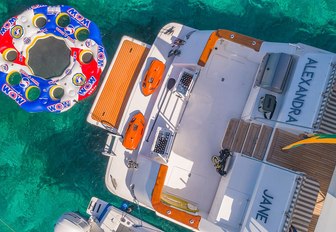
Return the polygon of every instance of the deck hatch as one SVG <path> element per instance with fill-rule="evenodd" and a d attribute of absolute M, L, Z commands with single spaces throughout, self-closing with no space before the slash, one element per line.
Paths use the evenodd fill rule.
<path fill-rule="evenodd" d="M 257 74 L 256 81 L 256 85 L 274 92 L 278 93 L 282 93 L 285 87 L 286 82 L 290 73 L 291 68 L 293 61 L 293 56 L 288 54 L 282 53 L 267 53 L 264 57 L 259 67 Z"/>
<path fill-rule="evenodd" d="M 151 151 L 151 155 L 160 157 L 164 162 L 168 162 L 170 152 L 172 145 L 173 140 L 173 136 L 174 136 L 172 132 L 166 129 L 164 129 L 160 127 L 158 127 L 155 137 L 155 140 L 152 147 Z"/>
<path fill-rule="evenodd" d="M 181 73 L 177 82 L 178 83 L 176 86 L 176 93 L 179 94 L 180 97 L 183 97 L 188 96 L 190 90 L 193 84 L 194 76 L 194 74 L 188 70 L 184 69 Z"/>

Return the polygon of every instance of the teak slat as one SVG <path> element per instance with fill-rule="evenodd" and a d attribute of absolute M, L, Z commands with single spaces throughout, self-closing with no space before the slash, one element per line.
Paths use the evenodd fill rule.
<path fill-rule="evenodd" d="M 263 125 L 261 129 L 260 134 L 258 138 L 258 142 L 257 143 L 254 151 L 252 156 L 260 160 L 262 160 L 265 155 L 267 147 L 269 143 L 270 138 L 272 134 L 273 128 L 265 125 Z"/>
<path fill-rule="evenodd" d="M 235 152 L 239 152 L 240 153 L 245 140 L 248 129 L 249 129 L 250 123 L 246 122 L 242 120 L 240 120 L 239 123 L 235 136 L 233 142 L 231 150 Z"/>
<path fill-rule="evenodd" d="M 222 142 L 222 148 L 225 149 L 227 149 L 226 148 L 231 150 L 231 148 L 235 134 L 239 124 L 239 119 L 231 119 L 229 122 L 228 126 L 226 130 L 224 138 Z"/>
<path fill-rule="evenodd" d="M 261 125 L 256 124 L 252 123 L 250 126 L 249 130 L 246 137 L 245 142 L 242 149 L 242 153 L 249 156 L 252 156 L 253 152 L 254 149 L 258 140 L 259 135 L 260 131 Z"/>

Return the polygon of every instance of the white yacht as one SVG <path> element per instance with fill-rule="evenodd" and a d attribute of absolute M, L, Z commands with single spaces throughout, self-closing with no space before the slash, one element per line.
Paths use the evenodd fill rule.
<path fill-rule="evenodd" d="M 162 232 L 159 229 L 129 214 L 132 208 L 126 205 L 124 207 L 124 211 L 119 209 L 104 201 L 93 196 L 87 208 L 86 213 L 90 215 L 90 217 L 88 220 L 83 217 L 78 213 L 70 212 L 63 214 L 58 220 L 54 228 L 54 232 Z"/>
<path fill-rule="evenodd" d="M 314 134 L 336 134 L 336 57 L 333 53 L 303 44 L 266 42 L 227 30 L 203 31 L 175 23 L 170 23 L 161 29 L 153 44 L 149 45 L 127 36 L 123 36 L 86 121 L 109 131 L 103 154 L 109 156 L 105 180 L 106 185 L 110 192 L 129 201 L 137 200 L 143 206 L 155 211 L 157 215 L 194 231 L 209 231 L 213 232 L 228 231 L 333 231 L 336 225 L 332 217 L 336 212 L 336 180 L 333 176 L 336 162 L 336 144 L 309 144 L 284 150 L 286 146 Z"/>

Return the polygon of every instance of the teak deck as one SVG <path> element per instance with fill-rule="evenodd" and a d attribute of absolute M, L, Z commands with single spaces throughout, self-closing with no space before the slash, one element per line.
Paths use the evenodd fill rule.
<path fill-rule="evenodd" d="M 107 75 L 107 79 L 100 94 L 97 102 L 91 116 L 93 120 L 104 123 L 115 128 L 118 128 L 122 115 L 134 83 L 138 76 L 141 68 L 149 51 L 149 48 L 134 42 L 128 40 L 124 40 L 114 62 Z"/>
<path fill-rule="evenodd" d="M 299 136 L 290 133 L 279 129 L 276 129 L 270 149 L 267 157 L 267 161 L 292 170 L 306 173 L 306 174 L 320 183 L 320 192 L 315 207 L 313 216 L 309 227 L 309 231 L 314 231 L 323 205 L 325 196 L 333 174 L 336 163 L 335 145 L 331 144 L 312 144 L 300 146 L 286 151 L 282 151 L 281 148 L 296 141 L 300 140 Z"/>
<path fill-rule="evenodd" d="M 263 160 L 266 150 L 273 130 L 274 129 L 269 126 L 246 122 L 242 120 L 232 118 L 234 119 L 230 120 L 227 128 L 225 134 L 222 144 L 223 149 L 227 148 L 234 152 L 238 152 L 248 156 L 251 156 L 259 160 Z"/>

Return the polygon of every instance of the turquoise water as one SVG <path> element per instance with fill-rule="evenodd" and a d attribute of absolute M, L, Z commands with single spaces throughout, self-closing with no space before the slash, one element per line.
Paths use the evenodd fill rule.
<path fill-rule="evenodd" d="M 57 115 L 44 113 L 30 114 L 23 111 L 12 101 L 0 93 L 0 232 L 14 231 L 19 232 L 42 232 L 53 231 L 53 226 L 59 216 L 64 212 L 77 210 L 84 213 L 91 196 L 97 196 L 118 206 L 122 201 L 108 192 L 104 184 L 104 177 L 107 159 L 100 154 L 106 138 L 105 132 L 86 123 L 85 119 L 94 98 L 92 97 L 78 104 L 67 112 Z M 190 0 L 132 0 L 128 1 L 118 0 L 48 1 L 27 1 L 1 0 L 0 5 L 0 25 L 10 17 L 19 13 L 31 5 L 39 3 L 52 5 L 63 4 L 72 5 L 86 17 L 96 22 L 101 29 L 104 44 L 111 59 L 122 35 L 127 34 L 148 43 L 152 42 L 160 28 L 168 22 L 175 21 L 200 29 L 212 29 L 225 28 L 259 38 L 263 40 L 285 42 L 301 42 L 336 52 L 336 2 L 332 0 L 309 1 L 305 0 Z M 142 210 L 143 217 L 166 231 L 183 231 L 182 229 L 154 216 L 150 211 Z"/>

